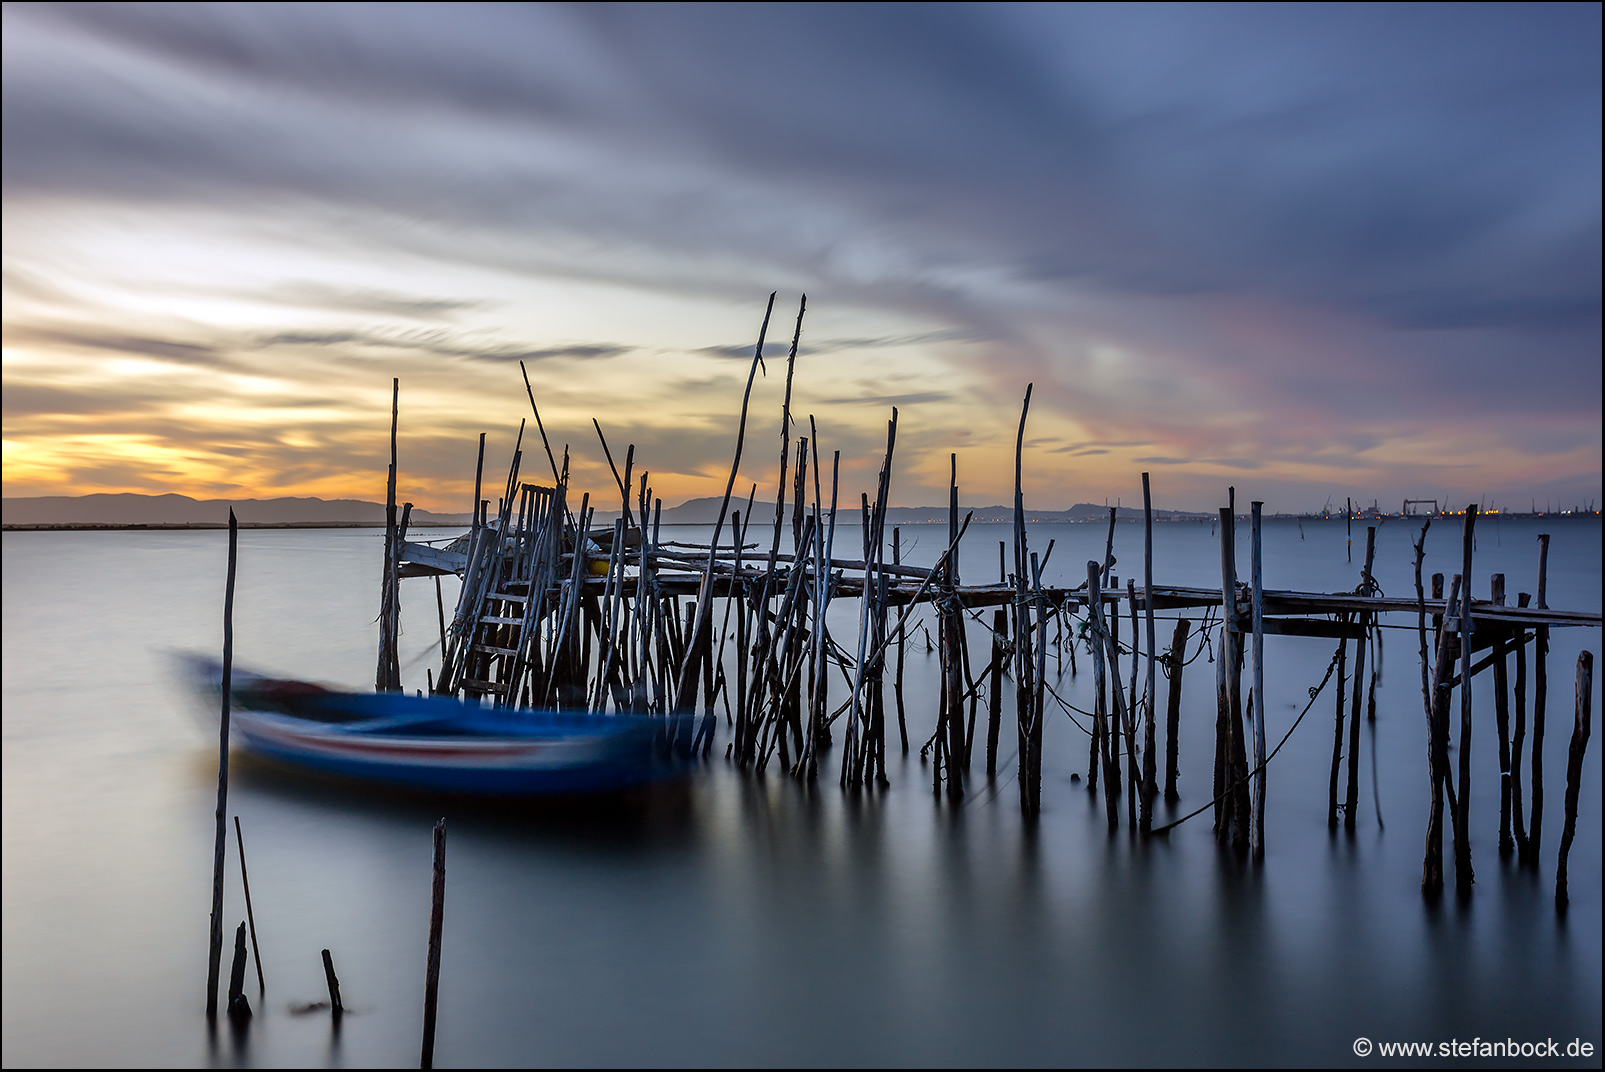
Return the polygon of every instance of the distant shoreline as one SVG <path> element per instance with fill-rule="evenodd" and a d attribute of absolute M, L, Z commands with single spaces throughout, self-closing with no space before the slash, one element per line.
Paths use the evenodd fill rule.
<path fill-rule="evenodd" d="M 124 531 L 145 530 L 168 531 L 199 530 L 225 530 L 230 526 L 224 522 L 145 523 L 74 523 L 2 524 L 0 531 Z M 242 521 L 237 523 L 240 529 L 375 529 L 382 530 L 386 527 L 384 522 L 253 522 Z M 464 529 L 470 527 L 465 523 L 457 524 L 427 523 L 409 525 L 409 531 L 421 529 Z"/>
<path fill-rule="evenodd" d="M 163 522 L 141 523 L 93 522 L 69 522 L 65 523 L 0 523 L 0 531 L 6 532 L 227 530 L 227 522 Z M 255 530 L 385 529 L 384 522 L 301 521 L 295 522 L 271 522 L 239 521 L 239 528 Z M 1571 512 L 1546 514 L 1516 513 L 1483 515 L 1488 520 L 1508 519 L 1523 520 L 1600 518 L 1600 512 Z M 1385 515 L 1381 517 L 1356 515 L 1353 520 L 1360 523 L 1405 522 L 1426 521 L 1426 515 Z M 1266 520 L 1288 521 L 1343 522 L 1342 516 L 1277 514 L 1267 515 Z M 1107 525 L 1107 518 L 1067 520 L 1061 517 L 1047 518 L 1027 516 L 1028 523 Z M 471 527 L 467 522 L 454 523 L 428 522 L 411 524 L 408 531 L 450 529 L 465 530 Z M 1214 518 L 1194 515 L 1154 519 L 1159 524 L 1214 522 Z M 946 520 L 910 520 L 896 522 L 900 526 L 946 525 Z M 713 522 L 672 522 L 665 520 L 662 527 L 709 527 Z M 1140 523 L 1141 513 L 1124 513 L 1117 518 L 1120 524 Z M 1012 523 L 1012 518 L 975 518 L 975 523 L 986 524 Z M 1437 515 L 1431 520 L 1456 521 L 1458 515 Z M 856 521 L 849 519 L 845 522 L 851 527 Z M 1240 520 L 1250 516 L 1242 513 Z"/>

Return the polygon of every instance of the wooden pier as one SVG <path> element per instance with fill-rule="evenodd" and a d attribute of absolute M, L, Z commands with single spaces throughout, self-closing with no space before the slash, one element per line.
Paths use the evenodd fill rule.
<path fill-rule="evenodd" d="M 569 453 L 555 456 L 528 391 L 551 479 L 525 480 L 524 429 L 494 503 L 483 495 L 484 439 L 482 435 L 471 531 L 445 548 L 408 540 L 409 503 L 397 510 L 394 406 L 376 687 L 399 689 L 400 579 L 455 574 L 463 583 L 449 620 L 436 588 L 442 658 L 431 691 L 501 705 L 680 717 L 667 720 L 703 756 L 711 751 L 721 710 L 730 733 L 725 755 L 747 772 L 776 769 L 804 781 L 829 776 L 850 790 L 887 784 L 887 722 L 895 717 L 898 748 L 923 739 L 935 793 L 957 805 L 966 798 L 982 737 L 985 779 L 995 778 L 1006 676 L 1014 691 L 1020 806 L 1029 822 L 1041 807 L 1042 731 L 1049 703 L 1072 709 L 1056 692 L 1047 661 L 1090 659 L 1096 700 L 1084 714 L 1090 740 L 1086 788 L 1102 793 L 1109 828 L 1160 835 L 1191 816 L 1156 828 L 1152 808 L 1161 791 L 1174 802 L 1181 686 L 1189 650 L 1213 649 L 1217 705 L 1212 812 L 1220 842 L 1257 860 L 1264 852 L 1265 773 L 1281 742 L 1267 742 L 1264 720 L 1264 636 L 1301 636 L 1337 641 L 1332 661 L 1294 729 L 1335 675 L 1334 739 L 1328 806 L 1329 828 L 1355 826 L 1359 718 L 1374 718 L 1376 677 L 1365 672 L 1383 621 L 1404 618 L 1417 634 L 1432 805 L 1426 824 L 1423 890 L 1433 896 L 1442 889 L 1445 800 L 1459 892 L 1471 889 L 1469 814 L 1473 714 L 1468 678 L 1493 673 L 1496 709 L 1476 716 L 1495 725 L 1502 777 L 1500 851 L 1535 866 L 1542 819 L 1542 764 L 1550 630 L 1569 626 L 1600 627 L 1601 614 L 1551 609 L 1547 602 L 1547 536 L 1541 540 L 1537 592 L 1506 601 L 1503 576 L 1491 577 L 1487 599 L 1468 599 L 1476 506 L 1463 515 L 1463 569 L 1449 580 L 1421 577 L 1426 521 L 1416 544 L 1415 597 L 1382 596 L 1373 580 L 1376 528 L 1368 528 L 1364 561 L 1353 591 L 1324 593 L 1263 589 L 1259 502 L 1249 512 L 1251 560 L 1244 571 L 1235 559 L 1236 493 L 1220 511 L 1221 586 L 1207 589 L 1156 584 L 1148 474 L 1143 474 L 1145 552 L 1141 582 L 1113 577 L 1114 509 L 1103 560 L 1086 562 L 1085 581 L 1070 588 L 1042 583 L 1055 544 L 1031 546 L 1021 485 L 1029 386 L 1017 430 L 1012 547 L 1000 542 L 997 578 L 961 578 L 957 553 L 972 520 L 958 509 L 957 457 L 952 458 L 946 540 L 934 566 L 904 564 L 900 532 L 885 523 L 897 435 L 897 410 L 891 411 L 875 495 L 842 502 L 838 453 L 823 458 L 815 427 L 792 443 L 791 385 L 804 311 L 800 308 L 786 371 L 777 486 L 768 501 L 733 496 L 748 430 L 748 405 L 769 321 L 766 313 L 742 402 L 729 479 L 709 544 L 693 546 L 662 538 L 662 504 L 628 446 L 621 473 L 599 423 L 595 428 L 616 482 L 621 516 L 601 527 L 589 495 L 569 501 Z M 905 708 L 903 685 L 907 644 L 934 633 L 940 687 L 933 725 Z M 855 609 L 856 630 L 834 636 L 826 611 L 843 600 Z M 1579 713 L 1568 780 L 1579 778 L 1588 721 Z M 1156 645 L 1156 611 L 1176 620 L 1168 648 Z M 853 547 L 838 540 L 838 523 L 857 511 Z M 1531 733 L 1530 802 L 1523 799 L 1523 750 Z M 1169 680 L 1163 719 L 1155 689 L 1159 673 Z M 1567 829 L 1575 828 L 1576 789 L 1569 789 Z M 1590 687 L 1579 670 L 1579 712 Z"/>

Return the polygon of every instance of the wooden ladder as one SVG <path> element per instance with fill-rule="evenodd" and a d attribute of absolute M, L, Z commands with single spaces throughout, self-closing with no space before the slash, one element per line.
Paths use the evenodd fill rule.
<path fill-rule="evenodd" d="M 476 699 L 489 695 L 502 707 L 518 703 L 520 688 L 533 662 L 538 670 L 540 624 L 548 611 L 549 591 L 559 572 L 565 511 L 563 489 L 520 484 L 515 514 L 512 497 L 506 498 L 496 523 L 476 531 L 462 592 L 450 631 L 450 649 L 445 658 L 437 691 Z"/>

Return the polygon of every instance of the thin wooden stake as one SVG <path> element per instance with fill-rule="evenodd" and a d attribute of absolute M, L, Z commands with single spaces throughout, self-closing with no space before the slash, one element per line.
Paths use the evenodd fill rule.
<path fill-rule="evenodd" d="M 246 902 L 251 943 L 255 966 L 259 981 L 259 993 L 265 994 L 265 983 L 254 923 L 254 915 L 249 887 L 244 849 L 239 817 L 235 815 L 234 819 L 242 876 L 242 883 Z"/>
<path fill-rule="evenodd" d="M 324 948 L 321 953 L 330 1000 L 331 1012 L 337 1017 L 341 1015 L 344 1010 L 338 981 L 333 964 L 330 949 Z"/>
<path fill-rule="evenodd" d="M 1253 675 L 1254 751 L 1256 774 L 1253 790 L 1252 811 L 1251 854 L 1256 861 L 1262 860 L 1264 852 L 1265 762 L 1263 643 L 1264 633 L 1262 567 L 1263 548 L 1262 533 L 1262 501 L 1254 501 L 1251 505 L 1251 573 L 1253 629 L 1252 671 Z"/>
<path fill-rule="evenodd" d="M 215 844 L 208 975 L 206 998 L 206 1015 L 215 1019 L 222 947 L 222 929 L 223 891 L 226 848 L 226 820 L 233 641 L 233 609 L 237 559 L 238 525 L 234 512 L 230 508 L 228 554 L 225 595 L 217 802 L 215 814 Z"/>
<path fill-rule="evenodd" d="M 1456 882 L 1458 894 L 1463 898 L 1469 897 L 1474 880 L 1471 856 L 1469 824 L 1471 758 L 1473 635 L 1470 586 L 1475 524 L 1478 511 L 1477 504 L 1469 504 L 1466 511 L 1463 533 L 1463 589 L 1460 607 L 1460 652 L 1462 656 L 1459 751 L 1458 808 L 1459 820 L 1456 830 Z"/>
<path fill-rule="evenodd" d="M 241 921 L 236 932 L 228 993 L 227 1014 L 236 1021 L 248 1020 L 252 1015 L 252 1010 L 243 992 L 246 955 L 245 939 L 246 935 L 246 921 Z"/>
<path fill-rule="evenodd" d="M 1168 659 L 1169 673 L 1169 683 L 1167 697 L 1167 752 L 1165 796 L 1168 803 L 1175 804 L 1179 799 L 1177 784 L 1179 773 L 1179 716 L 1183 673 L 1186 657 L 1186 649 L 1191 623 L 1188 618 L 1181 618 L 1177 622 Z"/>
<path fill-rule="evenodd" d="M 434 826 L 433 837 L 432 891 L 422 1046 L 420 1068 L 432 1068 L 436 1028 L 436 1011 L 438 998 L 445 887 L 446 822 L 443 817 Z"/>
<path fill-rule="evenodd" d="M 1528 848 L 1527 863 L 1536 869 L 1540 855 L 1543 803 L 1543 743 L 1547 702 L 1547 658 L 1549 651 L 1549 626 L 1538 626 L 1535 630 L 1533 719 L 1532 723 L 1531 814 L 1527 838 Z M 1547 562 L 1550 534 L 1540 534 L 1538 538 L 1540 545 L 1539 571 L 1536 597 L 1538 609 L 1547 609 Z"/>
<path fill-rule="evenodd" d="M 1569 853 L 1575 834 L 1583 760 L 1591 730 L 1591 699 L 1593 654 L 1584 650 L 1579 655 L 1576 674 L 1576 708 L 1574 728 L 1569 747 L 1563 832 L 1558 857 L 1555 901 L 1559 910 L 1564 913 L 1569 903 L 1567 883 L 1567 866 Z"/>
<path fill-rule="evenodd" d="M 1155 751 L 1156 722 L 1155 699 L 1156 658 L 1157 650 L 1154 610 L 1153 571 L 1153 515 L 1149 473 L 1143 472 L 1142 477 L 1144 512 L 1144 590 L 1147 660 L 1144 698 L 1145 722 L 1145 737 L 1143 763 L 1142 828 L 1144 834 L 1152 829 L 1152 804 L 1156 796 L 1157 757 Z"/>

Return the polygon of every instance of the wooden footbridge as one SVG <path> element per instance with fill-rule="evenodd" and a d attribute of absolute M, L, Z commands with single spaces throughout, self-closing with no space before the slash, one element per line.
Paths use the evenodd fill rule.
<path fill-rule="evenodd" d="M 1031 389 L 1026 390 L 1017 436 L 1012 549 L 1000 543 L 998 581 L 965 583 L 956 556 L 971 520 L 959 512 L 955 457 L 945 548 L 930 568 L 903 563 L 900 531 L 885 524 L 898 421 L 893 408 L 875 496 L 860 496 L 851 549 L 838 542 L 838 525 L 855 507 L 839 501 L 839 452 L 822 464 L 816 432 L 792 442 L 791 385 L 803 312 L 800 308 L 788 363 L 772 521 L 758 521 L 757 491 L 733 501 L 768 312 L 748 376 L 729 479 L 709 544 L 700 547 L 663 539 L 661 505 L 629 446 L 621 474 L 597 424 L 623 509 L 611 526 L 598 526 L 591 497 L 568 501 L 568 453 L 555 457 L 529 390 L 551 480 L 524 481 L 523 429 L 493 511 L 482 493 L 485 437 L 481 436 L 473 526 L 446 548 L 408 540 L 410 503 L 397 510 L 395 388 L 376 688 L 399 690 L 400 579 L 434 575 L 442 658 L 430 690 L 500 705 L 701 717 L 666 720 L 708 755 L 722 710 L 731 735 L 725 753 L 739 768 L 814 780 L 831 757 L 841 786 L 860 791 L 887 784 L 886 748 L 893 726 L 903 752 L 911 740 L 903 687 L 908 640 L 933 628 L 940 680 L 933 732 L 925 742 L 936 794 L 961 804 L 978 758 L 986 779 L 996 778 L 1005 691 L 1012 691 L 1021 809 L 1029 821 L 1040 809 L 1043 723 L 1049 703 L 1070 707 L 1057 693 L 1046 662 L 1089 658 L 1096 700 L 1086 715 L 1089 790 L 1102 789 L 1109 828 L 1160 835 L 1153 808 L 1161 792 L 1176 800 L 1179 695 L 1189 647 L 1215 650 L 1217 709 L 1213 798 L 1208 805 L 1221 843 L 1259 860 L 1263 853 L 1267 742 L 1262 704 L 1265 635 L 1336 639 L 1333 661 L 1309 703 L 1335 678 L 1334 735 L 1328 826 L 1355 823 L 1359 719 L 1376 695 L 1364 672 L 1383 616 L 1409 616 L 1418 632 L 1431 800 L 1422 887 L 1431 896 L 1442 890 L 1446 803 L 1460 893 L 1471 890 L 1469 815 L 1473 713 L 1467 678 L 1491 672 L 1501 775 L 1501 849 L 1534 863 L 1540 829 L 1549 632 L 1566 626 L 1600 627 L 1601 615 L 1548 608 L 1547 537 L 1541 539 L 1537 593 L 1506 601 L 1502 576 L 1493 577 L 1487 599 L 1467 599 L 1477 507 L 1464 514 L 1462 571 L 1448 582 L 1420 575 L 1427 521 L 1416 544 L 1416 596 L 1383 597 L 1372 580 L 1376 529 L 1371 528 L 1357 588 L 1340 594 L 1265 590 L 1261 583 L 1261 503 L 1241 518 L 1233 501 L 1220 510 L 1221 586 L 1209 589 L 1155 584 L 1148 474 L 1143 474 L 1145 551 L 1142 580 L 1112 577 L 1113 510 L 1104 560 L 1087 562 L 1086 581 L 1070 588 L 1041 583 L 1054 543 L 1037 551 L 1028 538 L 1020 476 Z M 1591 654 L 1580 659 L 1557 898 L 1565 901 L 1565 852 L 1575 831 L 1577 784 L 1590 727 Z M 1532 677 L 1530 811 L 1522 787 L 1529 669 Z M 835 636 L 825 612 L 842 601 L 854 607 L 856 630 Z M 1251 560 L 1244 571 L 1235 559 L 1235 526 L 1250 524 Z M 438 581 L 444 573 L 461 577 L 460 595 L 448 618 Z M 1167 646 L 1156 643 L 1156 611 L 1176 618 Z M 1162 715 L 1155 684 L 1161 672 L 1169 685 Z"/>

